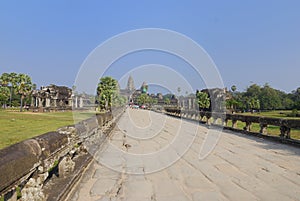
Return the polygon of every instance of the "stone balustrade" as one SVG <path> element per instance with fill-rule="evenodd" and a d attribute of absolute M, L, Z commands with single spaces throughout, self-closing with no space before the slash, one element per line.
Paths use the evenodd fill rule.
<path fill-rule="evenodd" d="M 259 116 L 254 116 L 238 114 L 233 114 L 217 113 L 205 111 L 195 111 L 181 110 L 178 108 L 165 108 L 165 113 L 172 116 L 177 117 L 193 120 L 211 125 L 218 126 L 222 126 L 227 129 L 241 131 L 251 133 L 256 133 L 251 130 L 253 123 L 258 123 L 260 127 L 260 131 L 255 134 L 268 135 L 268 126 L 278 126 L 280 134 L 279 136 L 281 140 L 284 139 L 290 139 L 291 137 L 290 132 L 291 134 L 291 129 L 300 129 L 300 120 L 296 119 L 288 119 L 274 118 Z M 237 121 L 243 122 L 244 124 L 243 130 L 237 128 Z M 231 127 L 228 126 L 229 119 L 232 123 Z"/>
<path fill-rule="evenodd" d="M 52 179 L 54 174 L 59 177 L 69 179 L 76 175 L 72 175 L 76 167 L 79 169 L 85 167 L 92 157 L 91 152 L 96 151 L 106 138 L 125 109 L 121 107 L 110 112 L 102 114 L 98 114 L 91 118 L 80 122 L 74 125 L 61 128 L 54 132 L 49 132 L 39 136 L 21 142 L 0 150 L 0 196 L 6 200 L 17 200 L 21 195 L 21 200 L 59 200 L 64 194 L 63 189 L 55 190 L 56 197 L 48 197 L 51 192 L 51 188 L 55 188 L 55 185 L 48 187 L 47 182 Z M 65 183 L 73 183 L 69 181 Z M 76 170 L 78 173 L 81 170 Z M 64 184 L 64 189 L 67 187 Z"/>

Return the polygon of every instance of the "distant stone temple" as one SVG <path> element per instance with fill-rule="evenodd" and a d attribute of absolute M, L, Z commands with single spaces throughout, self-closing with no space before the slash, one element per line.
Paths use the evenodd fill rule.
<path fill-rule="evenodd" d="M 228 99 L 229 94 L 226 88 L 212 88 L 210 89 L 204 89 L 200 91 L 206 93 L 207 93 L 210 100 L 210 107 L 206 110 L 210 111 L 212 110 L 212 106 L 214 106 L 214 111 L 219 112 L 224 112 L 224 101 Z M 184 97 L 180 97 L 179 100 L 179 105 L 182 109 L 189 110 L 197 110 L 199 109 L 199 105 L 198 105 L 196 96 L 195 94 L 191 94 L 189 95 Z"/>
<path fill-rule="evenodd" d="M 179 107 L 186 110 L 198 110 L 198 106 L 196 96 L 194 94 L 190 94 L 192 95 L 189 95 L 185 97 L 180 97 L 179 100 Z"/>
<path fill-rule="evenodd" d="M 129 91 L 134 91 L 135 90 L 134 81 L 131 75 L 130 75 L 128 79 L 127 88 L 125 88 Z"/>
<path fill-rule="evenodd" d="M 89 96 L 85 94 L 73 94 L 72 97 L 72 108 L 74 109 L 85 108 L 83 107 L 88 108 L 88 107 L 92 108 L 97 106 L 96 105 L 90 101 Z"/>
<path fill-rule="evenodd" d="M 33 90 L 32 93 L 31 107 L 34 111 L 38 111 L 42 112 L 44 111 L 59 110 L 63 110 L 80 109 L 84 107 L 85 106 L 93 106 L 90 101 L 90 100 L 87 95 L 81 94 L 72 94 L 72 89 L 69 88 L 65 86 L 57 86 L 52 84 L 50 85 L 45 87 L 41 87 L 41 88 L 37 90 Z"/>
<path fill-rule="evenodd" d="M 33 107 L 45 108 L 49 107 L 56 108 L 67 108 L 67 107 L 71 108 L 72 106 L 72 91 L 70 88 L 63 86 L 58 86 L 51 84 L 53 85 L 45 86 L 47 87 L 42 87 L 38 90 L 33 90 L 32 94 L 32 98 L 31 105 Z"/>
<path fill-rule="evenodd" d="M 152 94 L 148 94 L 148 84 L 145 82 L 143 82 L 140 88 L 136 89 L 134 86 L 134 81 L 132 77 L 133 76 L 129 76 L 126 89 L 120 89 L 120 95 L 127 97 L 129 105 L 130 104 L 138 104 L 138 97 L 142 94 L 146 94 L 152 98 L 156 102 L 155 105 L 165 105 L 165 101 L 163 95 L 160 93 L 156 94 L 158 95 Z M 178 104 L 178 99 L 177 99 L 174 94 L 171 98 L 170 96 L 170 104 L 168 105 L 172 105 L 177 106 Z"/>
<path fill-rule="evenodd" d="M 204 89 L 200 91 L 206 93 L 207 93 L 209 98 L 210 98 L 210 105 L 209 109 L 211 112 L 212 108 L 213 107 L 214 107 L 214 111 L 217 112 L 225 112 L 225 105 L 224 103 L 228 98 L 229 93 L 228 92 L 226 88 L 213 88 L 209 89 Z"/>
<path fill-rule="evenodd" d="M 161 93 L 157 93 L 155 96 L 155 94 L 151 94 L 150 96 L 153 100 L 157 100 L 155 101 L 156 103 L 156 105 L 166 105 L 166 102 L 163 95 Z M 170 103 L 168 105 L 172 106 L 176 106 L 177 107 L 179 103 L 179 102 L 178 98 L 174 95 L 172 95 L 169 99 Z"/>
<path fill-rule="evenodd" d="M 137 104 L 138 100 L 137 102 L 139 96 L 142 94 L 147 94 L 148 90 L 148 86 L 145 81 L 144 83 L 143 81 L 142 87 L 141 85 L 140 89 L 135 90 L 131 95 L 129 101 L 129 103 Z"/>
<path fill-rule="evenodd" d="M 132 97 L 132 95 L 135 91 L 136 90 L 134 85 L 134 81 L 131 75 L 130 75 L 128 79 L 127 85 L 126 89 L 119 89 L 119 92 L 121 96 L 127 97 L 127 101 L 130 101 L 131 97 Z"/>

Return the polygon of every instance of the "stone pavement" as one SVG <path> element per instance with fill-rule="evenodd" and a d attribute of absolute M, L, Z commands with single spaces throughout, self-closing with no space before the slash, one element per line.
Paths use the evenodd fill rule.
<path fill-rule="evenodd" d="M 143 201 L 154 201 L 217 200 L 276 200 L 281 201 L 300 200 L 300 149 L 250 136 L 236 133 L 222 132 L 217 144 L 209 155 L 203 159 L 199 159 L 199 153 L 210 129 L 204 126 L 144 110 L 128 109 L 121 118 L 106 146 L 95 155 L 95 159 L 89 166 L 67 200 L 84 200 L 106 201 L 110 200 Z"/>

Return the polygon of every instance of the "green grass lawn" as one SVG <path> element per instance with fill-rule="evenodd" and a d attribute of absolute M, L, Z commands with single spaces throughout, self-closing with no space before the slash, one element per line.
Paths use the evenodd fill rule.
<path fill-rule="evenodd" d="M 291 113 L 293 111 L 287 110 L 282 110 L 284 111 L 278 110 L 279 111 L 275 110 L 277 111 L 260 112 L 254 113 L 247 112 L 243 113 L 236 113 L 239 114 L 245 115 L 260 116 L 276 118 L 295 119 L 300 119 L 299 117 L 288 117 L 287 115 Z"/>
<path fill-rule="evenodd" d="M 71 111 L 65 112 L 38 113 L 25 112 L 11 111 L 0 110 L 0 149 L 32 137 L 37 136 L 43 134 L 47 132 L 54 131 L 61 127 L 74 124 L 73 115 Z M 86 112 L 84 113 L 79 113 L 76 117 L 77 120 L 82 120 L 87 118 L 91 116 L 91 113 Z"/>

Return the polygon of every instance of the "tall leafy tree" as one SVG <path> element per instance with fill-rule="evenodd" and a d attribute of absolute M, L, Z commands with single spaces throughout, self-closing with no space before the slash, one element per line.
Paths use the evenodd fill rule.
<path fill-rule="evenodd" d="M 257 109 L 258 111 L 260 108 L 260 103 L 259 99 L 253 97 L 249 99 L 248 102 L 248 108 L 251 109 L 251 113 L 252 112 Z"/>
<path fill-rule="evenodd" d="M 6 108 L 6 104 L 9 97 L 9 92 L 10 94 L 8 87 L 6 86 L 0 86 L 0 100 L 1 106 L 2 104 L 4 108 Z"/>
<path fill-rule="evenodd" d="M 0 93 L 1 91 L 0 96 L 1 96 L 0 98 L 2 103 L 5 109 L 6 107 L 6 102 L 8 98 L 7 96 L 7 92 L 9 83 L 9 74 L 7 73 L 3 73 L 0 77 L 0 83 L 1 89 Z"/>
<path fill-rule="evenodd" d="M 0 77 L 0 85 L 4 87 L 7 87 L 9 85 L 10 79 L 9 77 L 11 76 L 7 73 L 3 73 Z"/>
<path fill-rule="evenodd" d="M 233 98 L 231 98 L 227 100 L 226 101 L 226 107 L 227 109 L 231 109 L 233 113 L 234 112 L 235 112 L 237 108 L 238 108 L 240 103 L 239 102 L 237 99 L 232 97 Z"/>
<path fill-rule="evenodd" d="M 31 79 L 28 75 L 24 74 L 19 74 L 17 77 L 16 81 L 17 85 L 17 92 L 20 96 L 20 110 L 22 113 L 23 103 L 24 98 L 31 94 L 32 88 L 32 83 Z"/>
<path fill-rule="evenodd" d="M 164 100 L 165 104 L 169 105 L 171 103 L 170 98 L 166 97 L 165 98 Z"/>
<path fill-rule="evenodd" d="M 279 95 L 278 90 L 276 90 L 272 88 L 267 84 L 266 83 L 262 89 L 261 90 L 261 94 L 260 92 L 259 97 L 261 104 L 262 109 L 267 110 L 273 110 L 282 108 L 281 100 Z"/>
<path fill-rule="evenodd" d="M 116 80 L 111 77 L 102 77 L 100 80 L 100 81 L 97 88 L 98 101 L 100 108 L 100 109 L 111 110 L 112 104 L 113 95 L 117 93 L 117 88 L 118 84 Z"/>
<path fill-rule="evenodd" d="M 16 90 L 17 83 L 19 78 L 17 78 L 21 75 L 16 74 L 18 73 L 13 72 L 9 74 L 10 90 L 10 106 L 12 106 L 12 98 L 15 88 Z"/>
<path fill-rule="evenodd" d="M 291 99 L 294 103 L 293 104 L 293 108 L 296 109 L 300 110 L 300 87 L 296 89 L 297 90 L 292 91 L 291 96 L 290 94 Z"/>
<path fill-rule="evenodd" d="M 247 89 L 244 95 L 244 96 L 249 97 L 258 98 L 261 92 L 261 87 L 259 85 L 255 84 L 254 84 L 249 87 Z"/>
<path fill-rule="evenodd" d="M 197 90 L 196 94 L 197 102 L 199 106 L 199 107 L 201 110 L 206 109 L 208 109 L 210 106 L 210 99 L 207 93 L 203 92 Z"/>
<path fill-rule="evenodd" d="M 150 102 L 150 98 L 146 93 L 142 93 L 142 94 L 138 96 L 137 101 L 139 105 L 149 104 L 148 103 Z"/>
<path fill-rule="evenodd" d="M 9 95 L 9 100 L 10 98 L 9 102 L 10 104 L 8 105 L 12 106 L 12 100 L 15 89 L 16 91 L 16 87 L 18 76 L 18 74 L 13 72 L 11 73 L 3 73 L 0 78 L 0 82 L 1 86 L 9 87 L 10 94 Z"/>
<path fill-rule="evenodd" d="M 127 101 L 126 97 L 122 96 L 121 96 L 118 94 L 114 94 L 112 101 L 112 106 L 121 106 L 125 105 Z"/>

